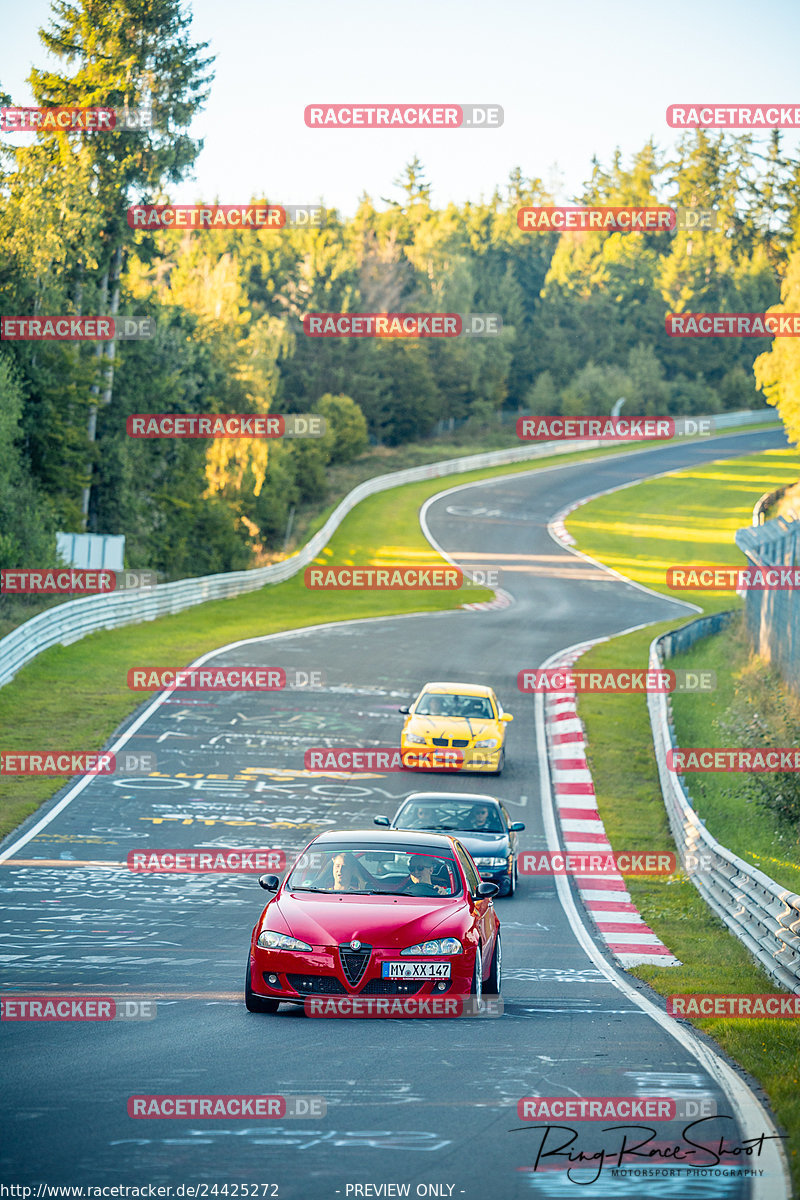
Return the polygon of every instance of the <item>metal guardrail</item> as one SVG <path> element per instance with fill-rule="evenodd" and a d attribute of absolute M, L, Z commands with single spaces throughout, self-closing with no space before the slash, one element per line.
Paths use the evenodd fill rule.
<path fill-rule="evenodd" d="M 0 687 L 10 681 L 23 666 L 49 647 L 69 644 L 93 632 L 156 619 L 211 600 L 232 598 L 272 583 L 285 581 L 310 563 L 322 551 L 345 516 L 365 497 L 405 484 L 493 466 L 504 465 L 622 443 L 595 440 L 537 443 L 437 462 L 381 475 L 357 485 L 340 503 L 325 523 L 300 551 L 286 559 L 266 567 L 181 580 L 145 589 L 68 600 L 28 620 L 0 640 Z M 772 410 L 729 413 L 713 417 L 716 430 L 779 419 L 776 412 Z"/>
<path fill-rule="evenodd" d="M 771 565 L 796 565 L 797 560 L 799 521 L 791 521 L 779 516 L 759 524 L 737 530 L 735 537 L 736 544 L 754 565 L 766 566 Z"/>
<path fill-rule="evenodd" d="M 676 748 L 669 695 L 662 693 L 649 693 L 648 706 L 661 788 L 671 830 L 682 866 L 708 905 L 778 984 L 790 992 L 800 995 L 800 896 L 781 886 L 758 869 L 746 863 L 716 841 L 694 809 L 682 777 L 668 768 L 666 758 L 668 750 Z M 720 613 L 703 617 L 653 640 L 650 647 L 650 668 L 659 671 L 670 657 L 686 649 L 701 637 L 717 632 L 733 617 L 734 613 Z"/>
<path fill-rule="evenodd" d="M 789 485 L 785 485 L 777 489 L 763 494 L 754 505 L 752 517 L 752 526 L 758 527 L 764 524 L 766 519 L 766 513 L 772 505 L 780 499 L 787 489 Z"/>

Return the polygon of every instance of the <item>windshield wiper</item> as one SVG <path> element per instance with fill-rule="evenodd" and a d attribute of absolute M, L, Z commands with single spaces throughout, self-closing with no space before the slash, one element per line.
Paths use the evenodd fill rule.
<path fill-rule="evenodd" d="M 290 886 L 288 890 L 293 891 L 305 891 L 329 894 L 331 890 L 330 889 L 326 889 L 314 887 L 304 887 L 299 885 L 292 887 Z"/>

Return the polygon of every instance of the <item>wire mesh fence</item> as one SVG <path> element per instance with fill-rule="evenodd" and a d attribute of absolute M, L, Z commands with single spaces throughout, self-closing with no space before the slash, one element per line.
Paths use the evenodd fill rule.
<path fill-rule="evenodd" d="M 782 586 L 747 589 L 745 604 L 747 630 L 755 651 L 764 659 L 772 664 L 795 693 L 800 694 L 800 593 L 795 587 Z M 762 524 L 737 531 L 736 543 L 746 556 L 751 567 L 797 567 L 800 554 L 800 521 L 790 521 L 777 517 Z"/>

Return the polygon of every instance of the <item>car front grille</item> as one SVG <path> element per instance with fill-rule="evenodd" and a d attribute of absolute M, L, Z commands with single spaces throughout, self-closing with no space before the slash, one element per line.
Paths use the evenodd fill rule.
<path fill-rule="evenodd" d="M 372 947 L 367 945 L 362 945 L 361 949 L 354 951 L 345 946 L 339 946 L 340 959 L 345 977 L 352 986 L 356 986 L 363 976 L 370 958 Z"/>
<path fill-rule="evenodd" d="M 301 994 L 316 994 L 339 995 L 347 994 L 345 987 L 338 979 L 332 976 L 307 976 L 287 974 L 287 981 L 294 990 Z"/>
<path fill-rule="evenodd" d="M 445 738 L 438 738 L 434 737 L 430 740 L 434 746 L 441 747 L 448 747 L 450 743 L 449 739 Z"/>
<path fill-rule="evenodd" d="M 288 974 L 286 978 L 290 986 L 301 995 L 346 995 L 347 991 L 343 984 L 334 976 L 305 976 Z M 379 978 L 369 981 L 358 994 L 378 996 L 413 995 L 419 992 L 423 985 L 421 981 L 386 979 Z"/>
<path fill-rule="evenodd" d="M 409 995 L 416 994 L 423 985 L 421 981 L 414 981 L 378 978 L 369 981 L 361 991 L 360 995 Z"/>
<path fill-rule="evenodd" d="M 466 747 L 470 744 L 468 739 L 452 739 L 451 744 L 454 747 Z"/>

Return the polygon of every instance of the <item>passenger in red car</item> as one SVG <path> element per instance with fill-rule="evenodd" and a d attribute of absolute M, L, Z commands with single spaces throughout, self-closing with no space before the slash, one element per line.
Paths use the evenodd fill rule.
<path fill-rule="evenodd" d="M 339 853 L 332 859 L 333 885 L 333 890 L 349 892 L 366 890 L 367 883 L 350 855 L 345 853 Z"/>

